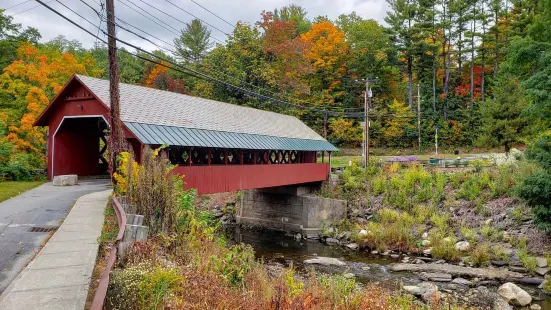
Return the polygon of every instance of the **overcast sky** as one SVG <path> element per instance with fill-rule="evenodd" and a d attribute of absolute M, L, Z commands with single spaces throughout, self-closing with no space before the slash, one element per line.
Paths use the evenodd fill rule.
<path fill-rule="evenodd" d="M 385 0 L 235 0 L 194 0 L 198 3 L 233 24 L 238 21 L 253 24 L 260 19 L 260 14 L 263 10 L 270 11 L 277 8 L 294 3 L 300 5 L 306 9 L 310 18 L 322 15 L 334 19 L 341 14 L 347 14 L 355 11 L 364 18 L 370 18 L 382 22 L 386 13 L 387 6 Z M 115 0 L 115 6 L 116 16 L 129 23 L 171 44 L 176 35 L 171 32 L 183 28 L 182 22 L 189 22 L 194 18 L 165 0 Z M 9 8 L 15 5 L 21 4 L 8 10 L 5 14 L 14 15 L 14 21 L 26 27 L 35 27 L 40 31 L 43 41 L 47 41 L 59 35 L 63 35 L 71 40 L 75 39 L 79 41 L 87 48 L 91 47 L 96 39 L 72 25 L 44 7 L 32 8 L 39 5 L 36 1 L 14 0 L 0 0 L 0 8 Z M 44 0 L 49 5 L 94 33 L 98 32 L 97 26 L 100 22 L 98 16 L 81 1 L 83 1 L 100 11 L 100 1 L 105 4 L 105 0 L 58 0 L 95 24 L 93 25 L 76 15 L 55 0 Z M 211 36 L 224 42 L 226 35 L 222 32 L 231 33 L 232 27 L 189 0 L 167 0 L 215 27 L 221 30 L 212 29 Z M 118 32 L 120 38 L 150 50 L 156 49 L 153 45 L 123 31 Z M 139 7 L 161 19 L 166 25 L 157 20 L 157 24 L 138 13 L 146 15 Z M 147 3 L 179 20 L 174 19 L 153 8 L 145 3 Z M 157 43 L 166 47 L 173 48 L 166 44 L 158 41 Z M 105 22 L 101 27 L 105 30 Z"/>

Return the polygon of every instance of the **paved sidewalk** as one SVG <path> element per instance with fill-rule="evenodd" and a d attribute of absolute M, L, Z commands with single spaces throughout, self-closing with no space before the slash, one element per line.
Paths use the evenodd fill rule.
<path fill-rule="evenodd" d="M 0 295 L 32 260 L 49 237 L 50 233 L 33 230 L 33 227 L 59 227 L 65 219 L 79 197 L 90 193 L 104 191 L 110 188 L 110 180 L 83 180 L 74 186 L 54 186 L 49 182 L 0 203 Z"/>
<path fill-rule="evenodd" d="M 10 285 L 0 297 L 0 309 L 84 309 L 89 285 L 98 251 L 98 245 L 97 240 L 100 235 L 104 219 L 104 212 L 111 190 L 107 190 L 82 196 L 78 200 L 61 226 L 34 259 L 19 275 Z"/>

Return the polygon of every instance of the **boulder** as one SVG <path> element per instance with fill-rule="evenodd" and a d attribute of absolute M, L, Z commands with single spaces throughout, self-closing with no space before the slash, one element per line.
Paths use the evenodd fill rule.
<path fill-rule="evenodd" d="M 430 255 L 432 250 L 432 248 L 428 248 L 430 249 L 423 250 L 423 254 L 426 255 Z"/>
<path fill-rule="evenodd" d="M 450 274 L 442 273 L 437 273 L 423 272 L 419 275 L 422 277 L 427 279 L 431 281 L 440 282 L 447 282 L 452 281 L 452 277 Z"/>
<path fill-rule="evenodd" d="M 539 267 L 534 270 L 536 274 L 543 276 L 547 274 L 551 269 L 551 268 L 547 267 Z"/>
<path fill-rule="evenodd" d="M 542 308 L 541 306 L 537 304 L 532 304 L 534 305 L 531 305 L 530 309 L 533 310 L 541 310 Z"/>
<path fill-rule="evenodd" d="M 422 246 L 426 246 L 430 245 L 431 241 L 430 243 L 430 240 L 424 239 L 426 240 L 422 240 L 421 244 Z"/>
<path fill-rule="evenodd" d="M 513 308 L 509 305 L 507 301 L 500 297 L 499 297 L 495 299 L 493 305 L 493 310 L 513 310 Z"/>
<path fill-rule="evenodd" d="M 325 240 L 326 244 L 331 245 L 338 244 L 340 243 L 338 239 L 334 238 L 328 238 Z"/>
<path fill-rule="evenodd" d="M 56 186 L 70 186 L 77 185 L 78 183 L 78 176 L 76 175 L 61 175 L 57 176 L 54 176 L 53 181 L 53 185 Z"/>
<path fill-rule="evenodd" d="M 528 305 L 532 302 L 532 297 L 525 291 L 516 285 L 510 282 L 508 282 L 499 287 L 498 292 L 499 296 L 500 296 L 511 305 L 523 307 Z"/>
<path fill-rule="evenodd" d="M 367 236 L 368 234 L 367 230 L 361 230 L 358 234 L 358 236 L 362 237 L 363 236 Z"/>
<path fill-rule="evenodd" d="M 499 267 L 507 266 L 509 262 L 505 261 L 492 260 L 491 263 L 493 265 Z"/>
<path fill-rule="evenodd" d="M 455 244 L 455 249 L 461 251 L 468 251 L 470 248 L 470 243 L 467 241 L 460 241 Z"/>
<path fill-rule="evenodd" d="M 357 243 L 349 243 L 351 244 L 347 244 L 346 247 L 348 247 L 348 248 L 353 250 L 357 250 L 359 247 Z"/>
<path fill-rule="evenodd" d="M 347 265 L 343 262 L 335 258 L 327 257 L 315 257 L 317 258 L 309 259 L 304 261 L 305 264 L 315 264 L 327 266 L 343 266 Z"/>
<path fill-rule="evenodd" d="M 472 282 L 472 281 L 462 278 L 458 277 L 458 278 L 453 279 L 452 283 L 460 285 L 469 286 L 471 286 Z"/>
<path fill-rule="evenodd" d="M 536 257 L 536 262 L 538 267 L 543 268 L 547 267 L 548 266 L 547 259 L 546 259 L 542 257 Z"/>
<path fill-rule="evenodd" d="M 403 289 L 408 293 L 412 294 L 416 296 L 420 296 L 425 293 L 425 289 L 422 288 L 417 286 L 404 286 Z"/>

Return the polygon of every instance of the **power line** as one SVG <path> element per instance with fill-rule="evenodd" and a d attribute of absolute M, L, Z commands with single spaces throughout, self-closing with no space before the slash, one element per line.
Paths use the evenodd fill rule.
<path fill-rule="evenodd" d="M 19 12 L 17 13 L 11 14 L 11 16 L 15 16 L 29 11 L 37 8 L 41 6 L 42 5 L 37 5 L 35 6 L 30 8 Z M 55 0 L 51 0 L 45 3 L 50 3 L 54 1 Z"/>
<path fill-rule="evenodd" d="M 193 0 L 189 0 L 191 1 L 197 5 L 213 15 L 223 21 L 227 24 L 235 28 L 235 26 L 221 17 L 211 11 L 195 1 Z"/>
<path fill-rule="evenodd" d="M 162 62 L 157 62 L 128 52 L 123 49 L 118 49 L 120 50 L 133 55 L 137 57 L 157 64 L 176 71 L 196 77 L 201 79 L 219 84 L 227 88 L 230 88 L 241 92 L 247 95 L 275 103 L 293 106 L 297 108 L 304 109 L 316 112 L 323 112 L 332 115 L 338 115 L 342 113 L 306 107 L 294 104 L 253 92 L 235 85 L 226 82 L 197 71 L 175 63 L 145 50 L 135 45 L 115 37 L 114 39 L 143 53 L 156 58 Z M 72 20 L 46 4 L 40 0 L 35 0 L 53 12 L 89 34 L 105 43 L 106 41 L 96 36 L 91 32 Z M 168 63 L 183 69 L 184 70 L 177 69 L 166 64 Z M 111 36 L 102 30 L 107 36 L 111 37 Z"/>
<path fill-rule="evenodd" d="M 2 10 L 9 10 L 20 5 L 27 3 L 33 0 L 27 0 L 18 4 L 13 5 L 5 9 Z"/>
<path fill-rule="evenodd" d="M 179 35 L 179 33 L 172 30 L 173 29 L 177 30 L 176 29 L 170 26 L 171 29 L 167 28 L 151 18 L 138 11 L 134 8 L 130 6 L 121 0 L 119 0 L 120 3 L 130 8 L 131 9 L 144 17 L 145 17 L 153 22 L 166 30 L 171 32 L 176 35 Z M 138 6 L 140 9 L 142 8 Z M 142 9 L 142 10 L 146 12 L 146 11 Z M 147 14 L 151 15 L 150 13 Z"/>
<path fill-rule="evenodd" d="M 185 25 L 187 25 L 187 23 L 163 11 L 142 0 L 138 0 L 141 2 L 164 14 Z M 202 20 L 192 15 L 193 16 L 205 24 L 223 33 L 228 36 L 230 35 L 226 33 L 217 28 Z M 213 39 L 221 43 L 224 43 L 224 41 L 218 39 L 212 36 L 209 36 Z M 185 12 L 187 13 L 191 15 L 191 14 L 186 11 Z M 132 0 L 128 0 L 126 1 L 130 1 Z"/>
<path fill-rule="evenodd" d="M 224 72 L 223 68 L 217 67 L 212 67 L 202 64 L 201 66 L 220 73 L 225 76 L 235 80 L 243 84 L 249 85 L 253 88 L 269 93 L 276 96 L 281 96 L 281 94 L 278 94 L 272 91 L 267 90 L 263 88 L 245 81 L 239 79 Z M 154 42 L 147 38 L 130 30 L 123 26 L 118 23 L 115 24 L 123 30 L 135 35 L 141 39 L 149 42 L 161 49 L 163 49 L 175 55 L 177 54 L 176 51 L 160 46 Z M 125 24 L 162 42 L 175 48 L 177 47 L 161 39 L 121 19 L 117 18 L 120 21 Z M 291 99 L 295 101 L 299 101 L 310 104 L 310 103 L 304 100 L 292 98 L 285 96 L 287 99 Z M 99 12 L 92 8 L 100 18 Z M 348 113 L 345 111 L 335 111 L 341 113 Z M 353 112 L 347 112 L 350 113 L 355 113 Z M 324 111 L 329 111 L 328 109 Z"/>
<path fill-rule="evenodd" d="M 166 1 L 182 11 L 186 13 L 199 20 L 222 33 L 228 36 L 229 36 L 229 34 L 225 32 L 214 26 L 213 26 L 206 22 L 202 20 L 196 16 L 185 10 L 184 9 L 168 0 L 164 0 Z M 138 0 L 141 1 L 143 2 L 143 0 Z"/>

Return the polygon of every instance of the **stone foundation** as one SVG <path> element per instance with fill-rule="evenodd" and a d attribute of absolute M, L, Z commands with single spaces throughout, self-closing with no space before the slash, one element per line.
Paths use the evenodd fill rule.
<path fill-rule="evenodd" d="M 300 232 L 304 236 L 311 238 L 317 237 L 323 226 L 340 219 L 346 216 L 346 201 L 342 200 L 323 198 L 312 194 L 316 187 L 308 186 L 286 186 L 273 188 L 245 191 L 242 196 L 238 207 L 236 220 L 238 224 L 261 227 L 268 229 L 281 230 L 295 232 Z"/>

